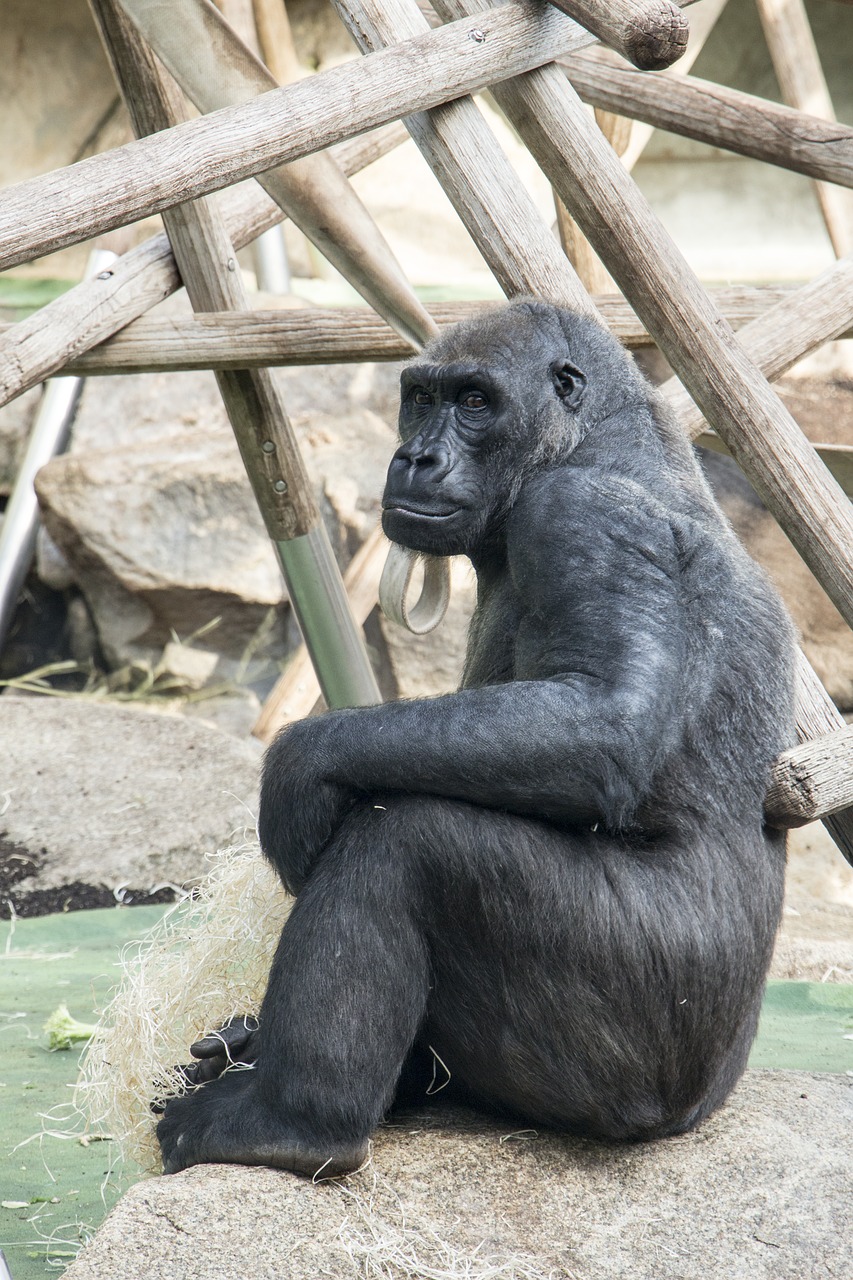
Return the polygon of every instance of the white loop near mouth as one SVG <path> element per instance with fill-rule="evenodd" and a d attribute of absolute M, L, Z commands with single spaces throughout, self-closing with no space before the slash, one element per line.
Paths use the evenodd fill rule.
<path fill-rule="evenodd" d="M 381 577 L 379 588 L 379 599 L 382 610 L 387 618 L 417 635 L 425 634 L 438 627 L 446 613 L 450 596 L 449 562 L 446 557 L 422 555 L 392 542 Z M 424 580 L 420 595 L 413 607 L 408 607 L 407 596 L 414 571 L 419 559 L 423 561 Z"/>

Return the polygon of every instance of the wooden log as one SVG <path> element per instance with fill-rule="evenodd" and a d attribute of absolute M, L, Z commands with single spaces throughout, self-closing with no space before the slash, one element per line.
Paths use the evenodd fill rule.
<path fill-rule="evenodd" d="M 680 9 L 666 0 L 550 0 L 556 6 L 642 70 L 660 70 L 677 61 L 686 50 L 689 31 L 687 19 Z"/>
<path fill-rule="evenodd" d="M 553 192 L 559 240 L 564 252 L 575 268 L 582 283 L 590 294 L 605 294 L 614 291 L 612 279 L 587 238 L 569 213 L 557 192 Z M 595 114 L 596 122 L 617 155 L 621 157 L 630 140 L 631 122 L 624 117 L 610 112 L 600 112 L 596 109 Z"/>
<path fill-rule="evenodd" d="M 123 255 L 111 268 L 96 279 L 82 282 L 31 316 L 5 329 L 0 337 L 0 406 L 42 381 L 66 363 L 112 335 L 181 287 L 181 282 L 167 235 L 160 233 Z M 259 235 L 282 220 L 282 210 L 252 181 L 216 197 L 221 202 L 226 232 L 238 250 L 251 242 Z M 356 173 L 409 137 L 403 126 L 396 123 L 336 148 L 339 161 L 347 174 Z"/>
<path fill-rule="evenodd" d="M 298 59 L 286 7 L 285 0 L 253 0 L 255 21 L 264 62 L 280 84 L 292 83 L 304 73 Z"/>
<path fill-rule="evenodd" d="M 580 225 L 714 429 L 723 437 L 738 463 L 846 620 L 853 625 L 853 514 L 850 503 L 759 370 L 755 368 L 638 189 L 626 173 L 558 67 L 550 66 L 492 88 L 495 96 Z M 435 7 L 442 16 L 479 16 L 481 0 L 436 0 Z"/>
<path fill-rule="evenodd" d="M 603 50 L 590 50 L 561 60 L 576 91 L 587 103 L 637 119 L 669 132 L 846 187 L 853 187 L 853 128 L 829 122 L 797 110 L 691 76 L 676 75 L 657 77 L 642 75 L 623 66 Z"/>
<path fill-rule="evenodd" d="M 107 340 L 69 361 L 62 372 L 98 376 L 147 372 L 403 360 L 411 348 L 375 313 L 364 308 L 326 309 L 256 310 L 244 313 L 213 313 L 163 318 L 141 317 Z M 736 329 L 758 316 L 792 292 L 786 286 L 744 287 L 714 289 L 712 297 L 723 314 Z M 641 349 L 655 344 L 626 301 L 618 295 L 597 295 L 591 300 L 611 331 L 629 349 Z M 428 310 L 439 329 L 471 317 L 499 304 L 478 301 L 429 305 Z M 0 326 L 0 350 L 6 335 L 16 326 Z M 848 335 L 853 338 L 853 321 Z"/>
<path fill-rule="evenodd" d="M 510 297 L 529 292 L 588 313 L 595 311 L 587 294 L 478 108 L 468 96 L 428 112 L 407 116 L 405 124 L 505 293 Z M 430 30 L 414 0 L 332 0 L 362 52 L 369 53 Z"/>
<path fill-rule="evenodd" d="M 322 152 L 259 174 L 258 182 L 360 294 L 418 349 L 435 334 L 431 323 L 379 229 L 331 155 Z M 160 0 L 120 0 L 124 11 L 196 107 L 204 113 L 250 101 L 277 86 L 273 76 L 231 28 L 210 0 L 174 0 L 165 9 Z"/>
<path fill-rule="evenodd" d="M 770 825 L 781 827 L 799 827 L 853 805 L 853 727 L 847 727 L 802 744 L 782 754 L 775 763 L 765 803 L 765 817 Z"/>
<path fill-rule="evenodd" d="M 321 518 L 301 457 L 298 443 L 267 370 L 237 371 L 218 372 L 217 381 L 267 530 L 274 543 L 305 535 L 319 524 Z M 232 246 L 213 200 L 200 200 L 165 212 L 163 221 L 194 310 L 248 310 L 248 306 Z M 169 128 L 183 117 L 183 101 L 143 43 L 116 0 L 88 0 L 137 136 Z"/>
<path fill-rule="evenodd" d="M 774 67 L 785 101 L 791 106 L 829 121 L 835 122 L 835 114 L 803 0 L 755 0 Z M 853 198 L 819 181 L 816 185 L 816 193 L 828 234 L 836 255 L 843 256 L 853 248 Z"/>
<path fill-rule="evenodd" d="M 848 496 L 853 498 L 853 446 L 815 443 L 813 448 Z M 726 456 L 730 456 L 729 450 L 719 436 L 713 431 L 705 430 L 693 437 L 695 444 Z"/>
<path fill-rule="evenodd" d="M 803 287 L 789 294 L 738 332 L 738 342 L 768 379 L 772 380 L 780 376 L 795 363 L 827 342 L 845 336 L 853 324 L 853 254 L 840 260 Z M 695 437 L 706 428 L 703 413 L 674 377 L 662 389 L 688 432 Z"/>
<path fill-rule="evenodd" d="M 476 28 L 467 19 L 441 27 L 356 61 L 343 64 L 239 106 L 227 108 L 62 169 L 17 184 L 0 193 L 0 271 L 241 181 L 417 111 L 429 109 L 585 46 L 593 38 L 551 7 L 533 7 L 513 1 L 479 17 Z"/>

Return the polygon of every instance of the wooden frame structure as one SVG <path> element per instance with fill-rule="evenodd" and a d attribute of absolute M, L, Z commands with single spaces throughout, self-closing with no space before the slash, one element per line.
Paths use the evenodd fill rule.
<path fill-rule="evenodd" d="M 213 367 L 272 540 L 277 547 L 328 702 L 352 705 L 378 697 L 366 679 L 355 629 L 374 605 L 380 538 L 369 539 L 346 576 L 356 617 L 347 614 L 338 580 L 329 584 L 330 613 L 298 594 L 317 566 L 312 543 L 318 519 L 293 435 L 265 368 L 266 364 L 398 358 L 470 307 L 423 308 L 348 187 L 345 177 L 395 145 L 408 132 L 422 150 L 507 297 L 531 292 L 602 318 L 631 347 L 656 342 L 678 375 L 664 392 L 693 438 L 708 430 L 730 452 L 846 620 L 853 626 L 853 515 L 847 495 L 767 382 L 820 344 L 853 332 L 853 258 L 846 257 L 803 289 L 705 291 L 661 225 L 615 151 L 582 102 L 804 173 L 830 186 L 822 207 L 836 248 L 847 247 L 837 197 L 853 184 L 853 130 L 827 121 L 828 103 L 790 82 L 785 107 L 672 72 L 652 77 L 591 46 L 598 34 L 641 65 L 667 65 L 684 45 L 685 17 L 666 0 L 431 0 L 332 0 L 365 56 L 280 89 L 208 0 L 172 0 L 169 24 L 197 34 L 190 54 L 225 85 L 215 100 L 158 17 L 157 0 L 89 0 L 138 134 L 137 142 L 0 191 L 0 271 L 160 211 L 168 228 L 30 318 L 0 331 L 0 405 L 59 370 L 90 373 Z M 804 657 L 800 674 L 798 728 L 802 744 L 778 761 L 767 812 L 781 826 L 822 818 L 844 854 L 853 862 L 853 737 Z M 289 215 L 346 273 L 375 311 L 251 313 L 239 289 L 232 252 Z M 615 281 L 623 296 L 592 297 L 509 165 L 471 94 L 487 87 L 539 163 L 570 218 Z M 308 712 L 318 690 L 304 653 L 296 659 L 257 732 L 266 737 L 283 718 Z M 184 282 L 197 314 L 190 320 L 155 322 L 144 313 Z M 759 0 L 777 67 L 787 46 L 784 25 L 792 5 Z M 341 646 L 361 677 L 337 686 L 331 677 Z M 175 81 L 208 113 L 187 121 Z"/>

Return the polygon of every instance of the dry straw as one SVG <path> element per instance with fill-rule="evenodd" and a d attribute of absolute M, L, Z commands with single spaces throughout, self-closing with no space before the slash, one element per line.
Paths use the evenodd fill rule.
<path fill-rule="evenodd" d="M 201 1035 L 215 1029 L 234 1013 L 258 1012 L 273 953 L 291 902 L 255 844 L 248 844 L 213 855 L 213 870 L 190 900 L 176 905 L 143 941 L 126 946 L 121 957 L 122 977 L 117 991 L 102 1014 L 99 1032 L 85 1056 L 76 1100 L 94 1131 L 107 1132 L 120 1146 L 122 1157 L 134 1159 L 152 1171 L 160 1167 L 151 1102 L 183 1092 L 183 1080 L 175 1065 L 188 1060 L 188 1045 Z"/>

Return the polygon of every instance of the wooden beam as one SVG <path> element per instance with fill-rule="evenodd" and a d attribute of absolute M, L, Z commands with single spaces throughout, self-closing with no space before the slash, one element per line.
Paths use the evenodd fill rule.
<path fill-rule="evenodd" d="M 100 342 L 105 340 L 180 288 L 181 280 L 167 235 L 160 233 L 121 256 L 112 267 L 97 278 L 82 282 L 32 315 L 5 329 L 0 337 L 0 407 Z M 282 210 L 252 181 L 219 196 L 227 234 L 238 250 L 253 241 L 256 237 L 282 220 Z M 356 173 L 409 137 L 403 126 L 396 123 L 336 147 L 339 162 L 348 174 Z"/>
<path fill-rule="evenodd" d="M 332 156 L 324 151 L 259 174 L 258 182 L 354 288 L 418 350 L 434 334 L 432 325 L 378 227 Z M 127 16 L 195 106 L 205 113 L 249 102 L 277 87 L 274 77 L 239 37 L 210 0 L 173 0 L 165 8 L 160 0 L 119 0 Z M 253 28 L 251 6 L 244 16 Z"/>
<path fill-rule="evenodd" d="M 356 307 L 333 309 L 286 309 L 139 318 L 112 337 L 69 361 L 62 372 L 95 376 L 147 372 L 403 360 L 411 353 L 408 344 L 371 310 Z M 792 293 L 787 286 L 734 286 L 712 291 L 717 306 L 736 329 L 761 315 Z M 653 340 L 628 304 L 620 295 L 595 295 L 592 302 L 612 332 L 630 349 L 654 346 Z M 439 329 L 480 313 L 499 303 L 474 301 L 431 305 L 427 308 Z M 6 337 L 17 326 L 0 326 L 0 350 Z M 849 334 L 853 338 L 853 317 Z"/>
<path fill-rule="evenodd" d="M 588 296 L 473 99 L 465 96 L 432 111 L 407 116 L 405 122 L 410 134 L 427 161 L 504 292 L 510 297 L 529 292 L 591 314 L 594 310 Z M 367 54 L 430 30 L 414 0 L 332 0 L 358 46 Z"/>
<path fill-rule="evenodd" d="M 0 271 L 236 183 L 412 113 L 438 106 L 585 46 L 592 38 L 551 6 L 535 7 L 513 1 L 480 16 L 476 28 L 467 20 L 449 24 L 353 62 L 342 64 L 289 86 L 266 93 L 242 105 L 226 108 L 68 167 L 17 184 L 0 193 Z"/>
<path fill-rule="evenodd" d="M 659 77 L 643 75 L 624 67 L 603 50 L 589 50 L 561 60 L 576 91 L 590 104 L 643 121 L 658 128 L 806 175 L 853 188 L 853 128 L 691 76 L 671 75 Z"/>
<path fill-rule="evenodd" d="M 668 0 L 550 0 L 560 9 L 641 70 L 661 70 L 678 60 L 686 51 L 689 29 L 685 15 Z"/>
<path fill-rule="evenodd" d="M 355 623 L 295 435 L 268 369 L 218 371 L 218 385 L 252 489 L 282 570 L 292 608 L 328 704 L 339 707 L 369 705 L 382 701 L 359 626 Z M 186 204 L 166 212 L 163 219 L 193 307 L 242 310 L 248 305 L 232 246 L 215 202 L 209 199 Z M 167 128 L 182 117 L 183 99 L 115 0 L 89 0 L 137 135 Z"/>
<path fill-rule="evenodd" d="M 806 285 L 782 298 L 775 306 L 739 330 L 737 337 L 740 344 L 769 380 L 777 378 L 798 361 L 827 342 L 845 336 L 853 323 L 853 254 L 840 260 Z M 706 428 L 702 412 L 674 377 L 662 389 L 686 430 L 694 437 Z"/>

